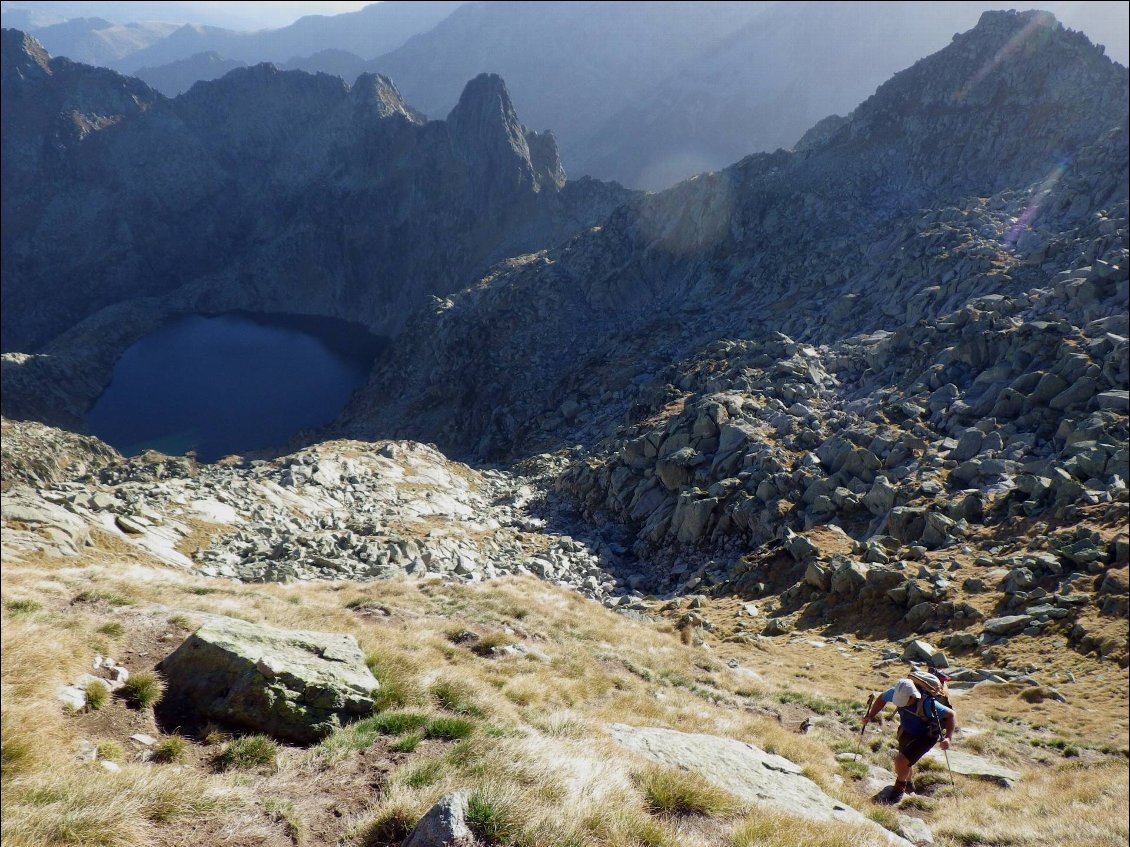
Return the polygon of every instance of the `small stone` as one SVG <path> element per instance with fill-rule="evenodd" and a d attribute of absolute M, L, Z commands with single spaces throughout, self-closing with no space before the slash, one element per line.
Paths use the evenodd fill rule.
<path fill-rule="evenodd" d="M 470 796 L 470 791 L 461 790 L 446 795 L 433 806 L 416 825 L 409 837 L 404 843 L 404 847 L 475 847 L 477 842 L 466 821 Z"/>
<path fill-rule="evenodd" d="M 896 819 L 899 834 L 916 845 L 927 845 L 935 843 L 932 833 L 928 825 L 920 819 L 907 815 L 899 814 Z"/>

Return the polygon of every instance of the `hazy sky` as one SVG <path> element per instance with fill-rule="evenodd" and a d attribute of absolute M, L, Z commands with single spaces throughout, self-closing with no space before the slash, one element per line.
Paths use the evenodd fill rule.
<path fill-rule="evenodd" d="M 0 2 L 3 9 L 37 9 L 63 18 L 84 17 L 101 17 L 117 23 L 126 23 L 142 20 L 155 20 L 203 24 L 238 29 L 258 29 L 284 26 L 305 15 L 314 14 L 330 15 L 356 10 L 371 4 L 375 0 L 299 0 L 276 2 L 264 2 L 260 0 L 176 0 L 172 2 L 74 2 L 26 2 Z"/>
<path fill-rule="evenodd" d="M 59 2 L 52 0 L 0 0 L 2 9 L 28 8 L 62 18 L 98 16 L 120 23 L 144 20 L 196 23 L 238 29 L 258 29 L 284 26 L 307 14 L 334 14 L 356 10 L 371 4 L 375 0 L 283 0 L 279 3 L 260 0 L 174 0 L 170 2 L 133 2 L 106 0 Z M 1130 5 L 1122 0 L 1102 2 L 1051 2 L 1044 0 L 990 2 L 971 0 L 968 4 L 975 14 L 986 8 L 1044 9 L 1052 12 L 1067 26 L 1084 31 L 1093 42 L 1106 45 L 1110 56 L 1125 65 L 1130 57 Z"/>

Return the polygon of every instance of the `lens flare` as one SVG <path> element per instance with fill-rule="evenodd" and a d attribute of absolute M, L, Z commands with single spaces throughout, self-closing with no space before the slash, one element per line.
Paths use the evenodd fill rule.
<path fill-rule="evenodd" d="M 1036 37 L 1047 39 L 1054 29 L 1055 17 L 1049 13 L 1035 14 L 1030 21 L 1019 31 L 985 64 L 972 76 L 955 96 L 958 101 L 964 100 L 980 82 L 1004 62 L 1024 49 L 1027 43 Z"/>
<path fill-rule="evenodd" d="M 1011 247 L 1015 246 L 1020 236 L 1030 224 L 1037 214 L 1042 204 L 1050 194 L 1067 169 L 1067 163 L 1058 163 L 1048 175 L 1033 192 L 1027 205 L 1003 239 L 1003 243 Z"/>

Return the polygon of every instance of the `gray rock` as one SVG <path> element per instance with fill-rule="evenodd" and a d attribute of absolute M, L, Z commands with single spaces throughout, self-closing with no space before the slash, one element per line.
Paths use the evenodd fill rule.
<path fill-rule="evenodd" d="M 940 668 L 946 667 L 948 663 L 944 654 L 934 646 L 922 640 L 914 639 L 906 643 L 902 656 L 905 660 L 926 662 Z"/>
<path fill-rule="evenodd" d="M 790 530 L 786 529 L 785 538 L 785 544 L 786 548 L 792 557 L 798 562 L 802 562 L 819 555 L 819 550 L 815 544 L 805 536 L 794 533 Z"/>
<path fill-rule="evenodd" d="M 805 583 L 820 591 L 827 592 L 830 587 L 830 576 L 828 570 L 817 562 L 811 562 L 807 567 L 805 574 Z"/>
<path fill-rule="evenodd" d="M 1072 383 L 1048 403 L 1051 408 L 1057 410 L 1064 410 L 1087 401 L 1094 395 L 1097 381 L 1088 377 L 1083 377 Z"/>
<path fill-rule="evenodd" d="M 884 477 L 880 476 L 876 478 L 871 488 L 863 498 L 863 503 L 872 514 L 877 516 L 885 514 L 894 507 L 897 495 L 897 489 Z"/>
<path fill-rule="evenodd" d="M 67 685 L 60 687 L 56 694 L 56 698 L 65 709 L 68 708 L 77 711 L 83 709 L 86 704 L 86 694 L 84 689 L 80 687 L 72 685 Z"/>
<path fill-rule="evenodd" d="M 973 754 L 951 748 L 948 752 L 948 764 L 954 773 L 992 781 L 1006 788 L 1011 788 L 1022 778 L 1020 773 L 984 758 Z M 943 767 L 947 765 L 945 752 L 934 747 L 925 757 Z"/>
<path fill-rule="evenodd" d="M 470 792 L 466 790 L 460 790 L 444 796 L 422 817 L 402 847 L 476 847 L 477 842 L 466 821 Z"/>
<path fill-rule="evenodd" d="M 1029 615 L 1014 615 L 995 618 L 985 621 L 984 626 L 984 631 L 992 635 L 1011 635 L 1024 629 L 1034 619 Z"/>
<path fill-rule="evenodd" d="M 984 435 L 977 429 L 971 428 L 964 431 L 956 447 L 949 453 L 949 458 L 958 461 L 965 461 L 974 457 L 980 450 Z"/>
<path fill-rule="evenodd" d="M 672 520 L 671 528 L 680 542 L 691 543 L 698 541 L 705 533 L 714 509 L 718 502 L 717 498 L 702 498 L 694 496 L 693 492 L 684 492 L 679 498 Z"/>
<path fill-rule="evenodd" d="M 924 530 L 921 537 L 923 545 L 929 549 L 936 549 L 944 544 L 949 533 L 957 523 L 953 520 L 938 512 L 932 512 L 926 517 Z"/>
<path fill-rule="evenodd" d="M 878 826 L 854 809 L 828 795 L 802 773 L 802 768 L 785 758 L 767 753 L 754 745 L 719 736 L 685 733 L 666 729 L 612 724 L 607 730 L 618 743 L 640 755 L 657 763 L 696 772 L 709 781 L 748 802 L 771 805 L 806 819 L 828 822 L 836 821 L 868 827 L 884 843 L 906 846 L 909 842 Z"/>
<path fill-rule="evenodd" d="M 365 658 L 353 636 L 277 629 L 219 616 L 206 623 L 160 664 L 168 684 L 166 702 L 189 710 L 199 718 L 233 723 L 298 743 L 314 743 L 350 719 L 370 713 L 374 707 L 372 695 L 379 684 L 365 664 Z"/>
<path fill-rule="evenodd" d="M 794 629 L 794 625 L 792 621 L 786 618 L 780 617 L 769 618 L 763 630 L 763 634 L 767 636 L 773 636 L 786 634 Z"/>
<path fill-rule="evenodd" d="M 932 833 L 928 825 L 921 819 L 902 814 L 898 814 L 896 819 L 899 834 L 916 845 L 927 845 L 935 843 Z"/>
<path fill-rule="evenodd" d="M 120 529 L 129 534 L 141 535 L 146 532 L 146 527 L 140 523 L 137 519 L 122 515 L 115 516 L 115 523 Z"/>
<path fill-rule="evenodd" d="M 830 588 L 837 595 L 848 597 L 854 597 L 867 584 L 868 565 L 850 560 L 841 563 L 832 573 Z"/>
<path fill-rule="evenodd" d="M 1130 406 L 1130 393 L 1126 390 L 1109 390 L 1097 394 L 1095 398 L 1097 404 L 1100 409 L 1108 410 L 1119 411 L 1125 414 Z"/>

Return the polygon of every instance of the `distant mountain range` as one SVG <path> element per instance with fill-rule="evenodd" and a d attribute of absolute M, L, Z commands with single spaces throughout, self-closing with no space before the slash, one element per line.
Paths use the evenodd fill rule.
<path fill-rule="evenodd" d="M 267 61 L 281 68 L 333 74 L 351 82 L 363 73 L 380 73 L 392 79 L 408 101 L 429 117 L 443 117 L 454 106 L 467 79 L 487 71 L 505 77 L 517 108 L 531 126 L 554 129 L 568 172 L 614 180 L 631 187 L 658 190 L 697 173 L 716 170 L 750 152 L 792 147 L 810 126 L 832 113 L 847 114 L 893 72 L 946 45 L 955 30 L 971 27 L 989 3 L 567 2 L 503 2 L 382 2 L 356 12 L 332 16 L 307 16 L 281 29 L 244 32 L 205 26 L 158 23 L 115 24 L 100 18 L 76 18 L 32 30 L 49 53 L 134 74 L 168 97 L 187 91 L 196 81 L 214 79 L 235 68 Z M 1125 63 L 1128 50 L 1125 4 L 1048 3 L 1099 42 L 1110 41 L 1112 55 Z M 30 22 L 30 11 L 5 10 L 5 20 Z"/>
<path fill-rule="evenodd" d="M 432 2 L 408 2 L 404 0 L 387 0 L 347 14 L 306 16 L 283 28 L 256 31 L 240 31 L 205 25 L 168 23 L 116 24 L 98 17 L 76 18 L 43 26 L 35 26 L 34 10 L 15 9 L 3 11 L 3 26 L 29 30 L 52 56 L 64 56 L 76 61 L 107 66 L 124 73 L 132 73 L 141 68 L 153 68 L 213 51 L 226 60 L 252 64 L 266 61 L 279 64 L 328 49 L 348 51 L 368 60 L 397 48 L 414 35 L 429 30 L 461 5 L 457 0 L 436 0 Z"/>

